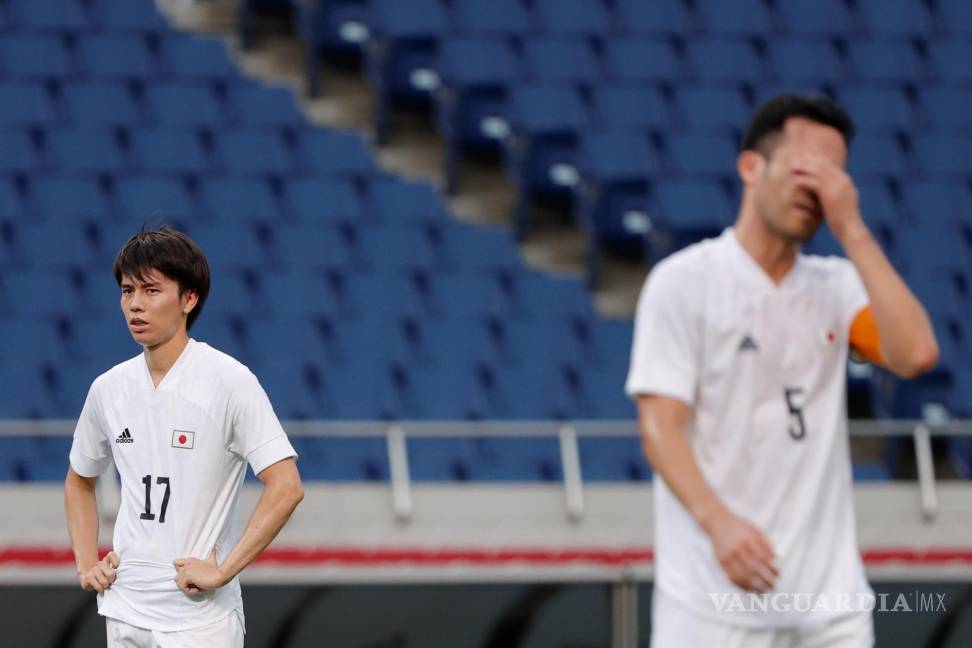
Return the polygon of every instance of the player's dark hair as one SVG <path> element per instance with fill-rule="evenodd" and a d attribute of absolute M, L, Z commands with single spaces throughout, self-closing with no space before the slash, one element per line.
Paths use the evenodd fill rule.
<path fill-rule="evenodd" d="M 113 264 L 114 277 L 120 286 L 123 276 L 129 276 L 143 282 L 152 268 L 178 283 L 180 298 L 188 289 L 198 293 L 198 302 L 187 317 L 187 331 L 191 328 L 201 312 L 210 289 L 210 272 L 207 260 L 201 249 L 185 233 L 163 226 L 156 230 L 148 230 L 143 226 L 141 230 L 132 236 L 120 249 Z"/>
<path fill-rule="evenodd" d="M 767 101 L 758 108 L 751 118 L 741 144 L 741 151 L 753 150 L 768 158 L 777 144 L 786 120 L 792 117 L 802 117 L 824 125 L 832 127 L 839 131 L 848 147 L 854 135 L 855 129 L 851 118 L 842 108 L 825 96 L 814 95 L 780 94 Z"/>

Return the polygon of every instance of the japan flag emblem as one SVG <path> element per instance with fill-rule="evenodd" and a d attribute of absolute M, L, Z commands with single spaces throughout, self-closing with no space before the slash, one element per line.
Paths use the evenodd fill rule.
<path fill-rule="evenodd" d="M 171 447 L 175 448 L 192 449 L 194 444 L 194 432 L 190 431 L 177 430 L 173 430 Z"/>

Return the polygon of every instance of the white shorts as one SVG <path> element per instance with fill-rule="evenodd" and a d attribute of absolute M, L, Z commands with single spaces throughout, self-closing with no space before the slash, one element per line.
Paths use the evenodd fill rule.
<path fill-rule="evenodd" d="M 152 630 L 137 627 L 106 616 L 107 648 L 242 648 L 244 644 L 244 626 L 239 614 L 235 611 L 216 622 L 189 630 L 169 632 Z"/>
<path fill-rule="evenodd" d="M 767 628 L 757 628 L 724 623 L 693 612 L 655 587 L 653 591 L 652 607 L 651 648 L 683 648 L 687 646 L 718 646 L 722 648 L 874 648 L 873 618 L 870 612 L 852 614 L 824 624 L 801 627 Z"/>

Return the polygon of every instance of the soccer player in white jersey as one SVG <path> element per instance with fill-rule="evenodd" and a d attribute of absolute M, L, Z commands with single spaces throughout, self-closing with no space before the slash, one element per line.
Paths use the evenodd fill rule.
<path fill-rule="evenodd" d="M 752 117 L 736 161 L 743 188 L 736 224 L 717 238 L 697 243 L 659 262 L 649 274 L 639 299 L 627 392 L 636 402 L 646 456 L 661 479 L 654 481 L 656 572 L 653 605 L 652 647 L 821 647 L 862 648 L 873 644 L 872 600 L 856 540 L 845 404 L 846 362 L 851 349 L 902 377 L 914 377 L 933 368 L 939 353 L 928 315 L 884 255 L 861 215 L 855 185 L 844 169 L 854 126 L 843 110 L 825 98 L 781 95 L 761 106 Z M 825 223 L 845 251 L 848 259 L 802 255 L 799 249 Z"/>
<path fill-rule="evenodd" d="M 118 252 L 113 271 L 121 291 L 121 308 L 131 336 L 144 348 L 143 353 L 110 369 L 93 382 L 76 427 L 65 485 L 66 513 L 81 587 L 98 593 L 98 612 L 106 618 L 108 647 L 181 648 L 237 648 L 243 645 L 244 625 L 242 599 L 237 575 L 273 540 L 303 497 L 294 451 L 256 377 L 240 362 L 187 335 L 205 303 L 210 287 L 209 266 L 201 250 L 185 234 L 165 227 L 135 234 Z M 121 477 L 122 498 L 114 530 L 112 551 L 99 560 L 95 482 L 113 463 Z M 248 463 L 263 485 L 262 494 L 241 534 L 236 503 Z"/>

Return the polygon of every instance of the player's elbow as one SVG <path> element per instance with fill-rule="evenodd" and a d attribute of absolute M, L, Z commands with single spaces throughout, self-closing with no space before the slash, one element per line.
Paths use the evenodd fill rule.
<path fill-rule="evenodd" d="M 909 379 L 916 378 L 931 371 L 937 365 L 940 355 L 940 351 L 936 340 L 931 339 L 921 344 L 915 345 L 908 356 L 907 361 L 899 369 L 896 373 L 902 378 Z"/>

